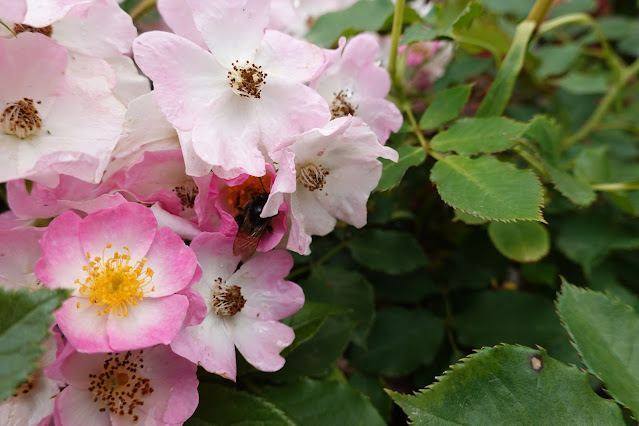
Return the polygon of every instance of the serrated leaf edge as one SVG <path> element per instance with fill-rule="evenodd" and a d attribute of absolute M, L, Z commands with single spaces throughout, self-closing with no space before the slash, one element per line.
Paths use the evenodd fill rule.
<path fill-rule="evenodd" d="M 585 360 L 577 344 L 574 340 L 574 335 L 569 326 L 565 322 L 559 311 L 558 305 L 560 297 L 562 293 L 563 286 L 567 285 L 572 287 L 578 291 L 585 293 L 592 293 L 598 295 L 607 296 L 611 301 L 620 305 L 630 310 L 631 312 L 636 313 L 633 307 L 623 302 L 620 298 L 609 295 L 608 296 L 602 292 L 596 291 L 592 289 L 578 286 L 571 284 L 564 279 L 564 277 L 560 277 L 562 281 L 561 289 L 557 293 L 557 297 L 555 303 L 555 310 L 560 320 L 561 326 L 568 332 L 570 345 L 574 348 L 586 369 L 579 368 L 587 374 L 591 374 L 599 380 L 605 385 L 605 382 L 592 369 Z M 632 410 L 628 407 L 610 392 L 606 386 L 602 387 L 606 393 L 617 403 L 628 410 L 632 414 Z M 632 419 L 636 419 L 631 415 Z"/>

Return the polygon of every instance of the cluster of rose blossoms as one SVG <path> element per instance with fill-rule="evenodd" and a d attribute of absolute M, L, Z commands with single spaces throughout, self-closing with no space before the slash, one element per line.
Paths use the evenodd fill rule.
<path fill-rule="evenodd" d="M 174 32 L 151 31 L 138 36 L 131 19 L 114 0 L 0 0 L 0 182 L 5 182 L 10 211 L 0 215 L 0 285 L 6 288 L 66 288 L 73 292 L 57 312 L 41 367 L 15 395 L 0 404 L 0 424 L 13 425 L 183 424 L 198 406 L 196 367 L 236 380 L 236 348 L 248 362 L 261 371 L 276 371 L 285 364 L 280 352 L 294 341 L 293 329 L 278 321 L 297 312 L 305 302 L 300 286 L 285 279 L 294 263 L 288 250 L 308 255 L 312 235 L 328 235 L 340 220 L 360 228 L 366 224 L 366 201 L 382 175 L 379 157 L 397 161 L 397 153 L 384 145 L 390 133 L 399 129 L 403 120 L 398 109 L 385 98 L 391 88 L 387 71 L 375 63 L 379 47 L 376 36 L 364 34 L 340 42 L 336 50 L 325 50 L 294 36 L 308 17 L 294 8 L 292 0 L 157 0 L 158 10 Z M 244 243 L 257 247 L 238 252 L 234 247 L 244 231 Z M 250 221 L 260 222 L 261 234 L 253 236 Z"/>

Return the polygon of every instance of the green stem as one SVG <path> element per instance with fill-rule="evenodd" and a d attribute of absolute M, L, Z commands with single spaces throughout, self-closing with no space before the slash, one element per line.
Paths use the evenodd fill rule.
<path fill-rule="evenodd" d="M 411 125 L 413 132 L 416 136 L 421 145 L 424 149 L 428 149 L 428 143 L 422 133 L 410 106 L 410 102 L 405 99 L 403 99 L 401 103 L 402 108 L 406 114 L 409 121 Z"/>
<path fill-rule="evenodd" d="M 593 184 L 591 189 L 598 191 L 612 192 L 628 190 L 639 190 L 639 182 L 616 182 L 614 183 L 609 183 Z"/>
<path fill-rule="evenodd" d="M 152 8 L 156 5 L 156 0 L 143 0 L 133 8 L 129 14 L 133 21 L 138 19 L 145 14 Z"/>
<path fill-rule="evenodd" d="M 534 21 L 536 24 L 535 31 L 539 29 L 540 25 L 542 24 L 552 5 L 553 1 L 551 0 L 537 0 L 530 12 L 526 20 Z"/>
<path fill-rule="evenodd" d="M 395 4 L 395 8 L 392 27 L 390 52 L 388 69 L 393 85 L 396 89 L 401 91 L 401 79 L 397 72 L 397 56 L 399 44 L 399 40 L 401 35 L 404 11 L 405 0 L 397 0 Z"/>
<path fill-rule="evenodd" d="M 445 326 L 448 339 L 453 352 L 454 357 L 458 359 L 462 357 L 464 354 L 459 348 L 454 337 L 452 328 L 453 316 L 452 311 L 452 307 L 448 295 L 449 291 L 447 287 L 441 287 L 442 296 L 444 301 L 446 318 L 445 316 Z"/>
<path fill-rule="evenodd" d="M 290 280 L 295 277 L 307 272 L 314 266 L 318 266 L 324 263 L 340 251 L 347 245 L 347 241 L 342 241 L 322 257 L 315 262 L 302 266 L 292 271 L 285 279 Z"/>
<path fill-rule="evenodd" d="M 575 14 L 570 14 L 546 21 L 540 25 L 538 33 L 541 34 L 550 31 L 567 24 L 584 24 L 592 27 L 602 46 L 603 50 L 603 55 L 607 63 L 615 72 L 620 73 L 624 67 L 623 62 L 619 56 L 612 49 L 605 35 L 596 22 L 591 16 L 584 13 L 573 13 Z"/>
<path fill-rule="evenodd" d="M 635 74 L 639 73 L 639 59 L 636 59 L 629 67 L 625 67 L 621 70 L 619 79 L 613 87 L 608 92 L 601 101 L 591 116 L 577 132 L 562 141 L 561 147 L 563 151 L 589 135 L 592 131 L 596 129 L 609 109 L 612 105 L 622 89 Z"/>
<path fill-rule="evenodd" d="M 533 155 L 520 146 L 516 146 L 512 148 L 516 153 L 526 160 L 531 166 L 538 170 L 540 174 L 545 175 L 547 174 L 546 170 L 542 163 L 536 159 Z"/>

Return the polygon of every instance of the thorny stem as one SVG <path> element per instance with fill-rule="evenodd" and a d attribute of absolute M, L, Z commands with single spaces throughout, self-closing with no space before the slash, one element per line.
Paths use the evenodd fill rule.
<path fill-rule="evenodd" d="M 563 151 L 589 135 L 597 127 L 616 99 L 619 93 L 632 77 L 639 73 L 639 59 L 636 59 L 630 66 L 622 68 L 620 74 L 620 78 L 612 88 L 608 92 L 601 101 L 591 116 L 576 133 L 563 140 L 561 146 Z"/>
<path fill-rule="evenodd" d="M 389 62 L 388 69 L 394 87 L 401 92 L 401 81 L 400 76 L 397 75 L 397 56 L 402 27 L 404 11 L 405 0 L 396 0 L 392 28 Z"/>
<path fill-rule="evenodd" d="M 291 280 L 295 277 L 307 272 L 314 266 L 319 266 L 327 261 L 340 251 L 347 245 L 347 240 L 342 241 L 322 257 L 315 262 L 312 262 L 308 264 L 295 269 L 286 277 L 287 280 Z"/>
<path fill-rule="evenodd" d="M 129 14 L 133 21 L 138 19 L 145 14 L 152 8 L 156 5 L 156 0 L 143 0 L 133 8 Z"/>

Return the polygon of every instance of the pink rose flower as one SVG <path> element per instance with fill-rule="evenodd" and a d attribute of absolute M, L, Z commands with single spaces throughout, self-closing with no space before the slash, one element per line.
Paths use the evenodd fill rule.
<path fill-rule="evenodd" d="M 370 34 L 359 34 L 347 42 L 341 37 L 338 49 L 326 51 L 328 62 L 326 68 L 317 79 L 313 80 L 312 86 L 328 101 L 333 119 L 351 114 L 360 118 L 377 134 L 379 142 L 383 144 L 387 141 L 391 132 L 397 132 L 401 126 L 403 120 L 401 112 L 393 103 L 385 99 L 390 90 L 391 83 L 387 70 L 376 64 L 376 56 L 380 47 L 376 37 Z"/>
<path fill-rule="evenodd" d="M 68 385 L 55 399 L 54 417 L 57 425 L 74 426 L 104 426 L 129 424 L 152 425 L 180 425 L 192 415 L 198 405 L 199 397 L 197 389 L 196 365 L 174 354 L 167 346 L 159 345 L 146 349 L 116 353 L 86 354 L 66 351 L 56 362 L 59 366 L 59 370 Z"/>
<path fill-rule="evenodd" d="M 226 176 L 215 170 L 216 174 L 225 178 L 233 178 L 244 172 L 257 177 L 265 174 L 265 153 L 272 151 L 282 138 L 325 124 L 329 118 L 329 112 L 325 101 L 314 91 L 304 84 L 316 74 L 324 63 L 324 55 L 318 47 L 275 31 L 267 30 L 269 2 L 258 0 L 246 0 L 232 3 L 219 0 L 194 0 L 189 2 L 192 9 L 194 21 L 210 51 L 205 50 L 191 41 L 173 34 L 161 32 L 144 33 L 135 40 L 133 49 L 138 65 L 153 82 L 158 105 L 167 118 L 178 130 L 191 133 L 192 148 L 199 158 L 212 168 L 218 167 L 226 171 Z"/>
<path fill-rule="evenodd" d="M 262 215 L 266 217 L 273 214 L 275 206 L 279 206 L 284 195 L 290 209 L 287 248 L 302 254 L 310 253 L 310 235 L 325 235 L 334 230 L 337 218 L 358 228 L 365 226 L 367 216 L 366 203 L 371 192 L 377 185 L 381 176 L 382 165 L 378 157 L 398 161 L 398 154 L 393 149 L 380 145 L 371 128 L 363 124 L 360 119 L 349 116 L 333 120 L 323 128 L 311 130 L 284 140 L 278 156 L 280 168 Z"/>
<path fill-rule="evenodd" d="M 233 238 L 217 233 L 201 233 L 190 243 L 203 269 L 203 279 L 192 288 L 204 296 L 207 302 L 207 315 L 201 324 L 183 329 L 171 343 L 171 348 L 178 354 L 210 371 L 235 381 L 236 375 L 235 347 L 251 365 L 262 371 L 277 371 L 286 361 L 278 354 L 294 341 L 294 332 L 290 327 L 277 321 L 296 313 L 303 305 L 305 296 L 297 284 L 284 280 L 293 265 L 292 256 L 284 251 L 276 250 L 255 255 L 235 271 L 241 259 L 232 254 Z"/>
<path fill-rule="evenodd" d="M 124 203 L 119 206 L 94 212 L 82 219 L 73 212 L 65 212 L 52 221 L 41 241 L 43 255 L 36 265 L 36 275 L 47 287 L 73 289 L 73 294 L 55 314 L 60 329 L 74 347 L 83 352 L 121 351 L 146 347 L 161 343 L 168 344 L 182 327 L 185 320 L 195 322 L 203 316 L 198 310 L 204 309 L 203 300 L 194 297 L 189 287 L 200 278 L 201 273 L 194 252 L 169 228 L 157 229 L 157 223 L 150 209 L 135 203 Z"/>

